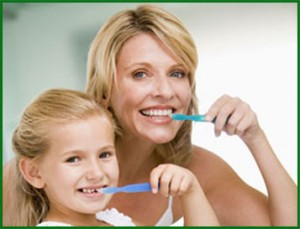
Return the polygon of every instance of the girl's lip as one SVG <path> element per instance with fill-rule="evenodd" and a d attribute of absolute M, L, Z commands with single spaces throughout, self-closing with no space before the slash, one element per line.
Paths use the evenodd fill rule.
<path fill-rule="evenodd" d="M 92 193 L 98 193 L 96 192 L 100 193 L 100 190 L 103 188 L 107 187 L 107 185 L 99 185 L 97 186 L 91 186 L 79 188 L 78 191 L 84 193 L 89 193 L 87 194 Z"/>

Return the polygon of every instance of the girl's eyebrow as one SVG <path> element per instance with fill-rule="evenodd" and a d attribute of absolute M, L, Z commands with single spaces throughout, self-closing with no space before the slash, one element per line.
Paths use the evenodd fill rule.
<path fill-rule="evenodd" d="M 70 154 L 75 154 L 86 153 L 86 151 L 84 150 L 79 149 L 75 149 L 73 150 L 69 150 L 62 153 L 61 156 L 64 156 Z M 103 151 L 111 151 L 111 150 L 115 151 L 115 146 L 113 145 L 107 144 L 109 145 L 106 145 L 97 149 L 96 152 Z"/>

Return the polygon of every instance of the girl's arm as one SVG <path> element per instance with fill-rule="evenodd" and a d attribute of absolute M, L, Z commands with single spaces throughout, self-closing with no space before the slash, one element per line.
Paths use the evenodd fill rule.
<path fill-rule="evenodd" d="M 179 197 L 181 204 L 183 214 L 184 222 L 184 226 L 220 226 L 219 222 L 214 212 L 207 199 L 199 185 L 199 187 L 197 188 L 192 192 L 187 193 L 179 196 Z"/>
<path fill-rule="evenodd" d="M 162 164 L 152 170 L 150 177 L 151 185 L 154 193 L 158 192 L 165 196 L 171 195 L 179 197 L 182 209 L 184 220 L 184 226 L 216 226 L 220 225 L 217 218 L 208 201 L 197 179 L 193 173 L 189 170 L 182 167 L 171 164 Z"/>

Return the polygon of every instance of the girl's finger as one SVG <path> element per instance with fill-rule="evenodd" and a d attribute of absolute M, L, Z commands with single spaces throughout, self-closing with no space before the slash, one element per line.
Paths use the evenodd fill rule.
<path fill-rule="evenodd" d="M 159 180 L 160 184 L 160 188 L 159 192 L 163 195 L 165 196 L 169 196 L 170 192 L 170 188 L 172 177 L 172 173 L 169 173 L 167 170 L 163 172 Z"/>
<path fill-rule="evenodd" d="M 159 189 L 159 184 L 160 178 L 165 168 L 165 167 L 161 165 L 159 166 L 158 166 L 151 171 L 150 176 L 150 183 L 152 188 L 152 192 L 155 193 L 157 193 Z"/>
<path fill-rule="evenodd" d="M 183 194 L 185 194 L 188 189 L 190 184 L 191 184 L 191 181 L 187 178 L 185 179 L 184 179 L 181 181 L 179 190 L 178 194 L 179 196 Z"/>
<path fill-rule="evenodd" d="M 182 177 L 182 176 L 178 174 L 178 175 L 173 176 L 173 178 L 170 185 L 170 193 L 173 197 L 174 196 L 178 195 L 180 188 L 181 183 L 183 178 Z"/>

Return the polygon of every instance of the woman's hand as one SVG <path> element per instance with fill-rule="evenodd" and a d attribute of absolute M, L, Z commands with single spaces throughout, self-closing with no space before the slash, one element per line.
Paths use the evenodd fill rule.
<path fill-rule="evenodd" d="M 199 190 L 200 186 L 194 174 L 189 170 L 179 166 L 171 164 L 161 164 L 152 170 L 150 177 L 150 181 L 153 193 L 160 193 L 165 196 L 170 196 L 168 195 L 176 196 L 180 196 L 184 194 L 191 193 L 197 190 Z"/>
<path fill-rule="evenodd" d="M 229 135 L 238 135 L 244 142 L 249 144 L 262 134 L 262 131 L 258 123 L 257 117 L 256 115 L 247 103 L 236 97 L 231 97 L 227 95 L 223 95 L 212 105 L 206 114 L 206 119 L 209 121 L 214 121 L 215 125 L 215 135 L 220 136 L 221 132 L 224 131 Z"/>

